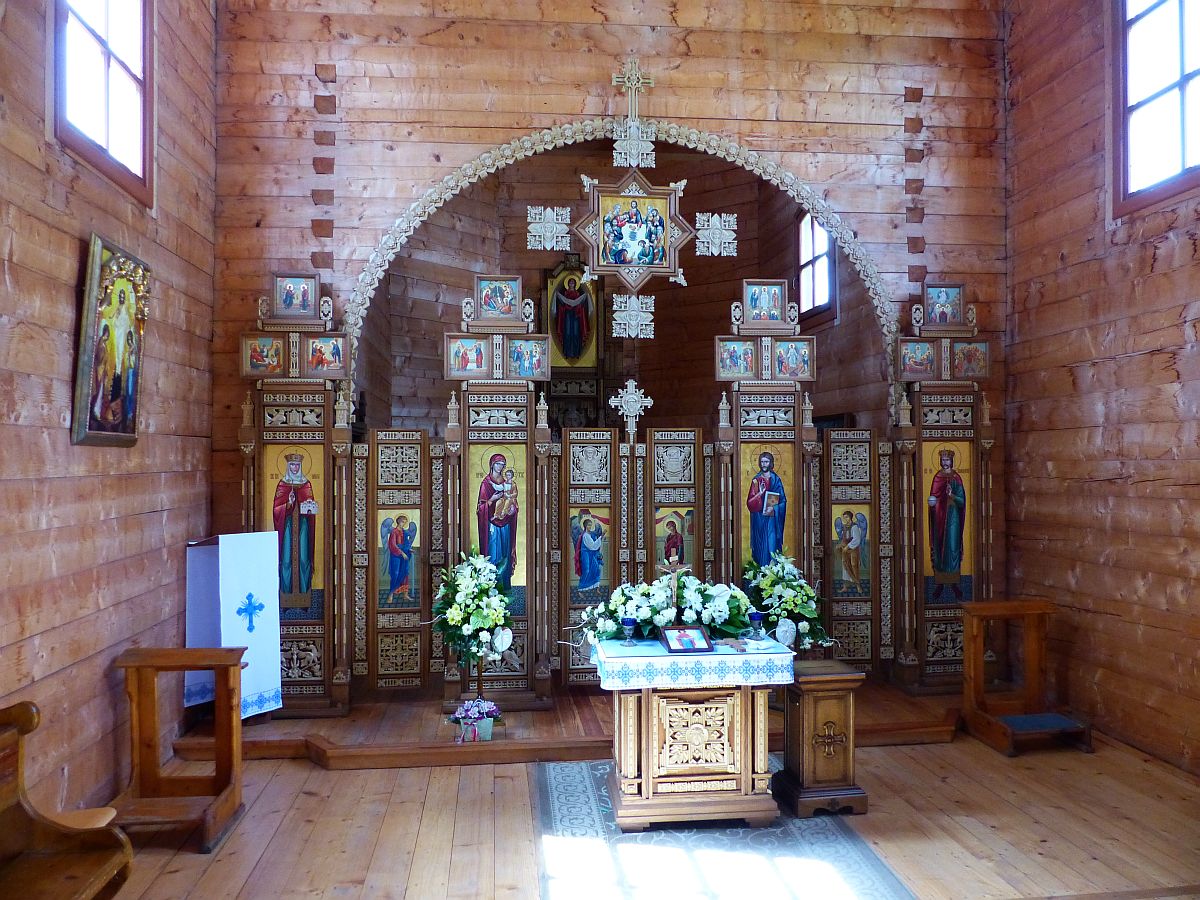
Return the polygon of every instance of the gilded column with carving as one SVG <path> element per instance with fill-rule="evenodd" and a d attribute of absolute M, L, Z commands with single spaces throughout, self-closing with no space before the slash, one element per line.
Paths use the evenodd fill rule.
<path fill-rule="evenodd" d="M 448 407 L 448 418 L 445 434 L 446 494 L 445 510 L 446 566 L 453 566 L 459 558 L 461 544 L 460 526 L 461 516 L 461 492 L 460 488 L 462 441 L 462 429 L 459 404 L 456 392 L 452 392 Z M 446 701 L 457 700 L 461 693 L 461 676 L 457 658 L 447 652 L 443 674 L 443 696 Z"/>
<path fill-rule="evenodd" d="M 716 449 L 717 457 L 717 490 L 714 514 L 716 523 L 716 541 L 717 581 L 735 584 L 733 534 L 735 509 L 733 491 L 734 479 L 733 468 L 737 434 L 731 420 L 731 408 L 727 395 L 723 392 L 718 409 L 719 417 Z"/>
<path fill-rule="evenodd" d="M 239 429 L 239 447 L 242 457 L 242 485 L 241 522 L 243 531 L 250 531 L 254 528 L 256 499 L 257 495 L 255 467 L 258 432 L 254 418 L 255 411 L 254 392 L 248 390 L 242 405 L 242 420 Z"/>
<path fill-rule="evenodd" d="M 558 593 L 550 587 L 550 522 L 549 507 L 554 500 L 551 488 L 550 466 L 551 462 L 551 435 L 548 423 L 548 407 L 544 392 L 535 407 L 536 417 L 534 431 L 535 465 L 538 502 L 533 504 L 536 511 L 534 528 L 533 593 L 534 615 L 532 625 L 535 636 L 534 679 L 534 693 L 539 698 L 549 698 L 551 691 L 551 645 L 558 638 L 551 630 L 550 606 L 558 601 Z"/>
<path fill-rule="evenodd" d="M 350 416 L 352 404 L 350 398 L 350 382 L 346 381 L 340 386 L 334 406 L 334 426 L 331 433 L 331 447 L 334 466 L 332 534 L 332 568 L 329 589 L 333 612 L 333 668 L 331 693 L 335 703 L 348 709 L 353 649 L 354 617 L 352 605 L 352 560 L 351 545 L 354 500 L 350 474 L 351 442 Z"/>

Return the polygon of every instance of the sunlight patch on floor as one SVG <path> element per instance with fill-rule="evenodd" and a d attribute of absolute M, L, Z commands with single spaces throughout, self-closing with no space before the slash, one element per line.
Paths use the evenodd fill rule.
<path fill-rule="evenodd" d="M 789 898 L 818 896 L 830 900 L 853 900 L 858 896 L 837 872 L 836 866 L 806 856 L 801 846 L 793 852 L 769 856 L 751 851 L 695 850 L 633 843 L 612 845 L 600 838 L 543 836 L 542 847 L 548 900 L 579 900 L 583 898 L 641 898 L 648 900 L 668 900 L 673 897 L 713 898 L 751 897 L 755 900 L 783 900 Z"/>

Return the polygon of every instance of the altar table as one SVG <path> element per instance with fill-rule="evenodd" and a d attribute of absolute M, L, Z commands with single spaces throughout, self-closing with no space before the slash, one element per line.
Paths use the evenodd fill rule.
<path fill-rule="evenodd" d="M 719 643 L 712 652 L 670 653 L 657 641 L 643 640 L 628 648 L 617 639 L 599 642 L 594 656 L 603 688 L 614 692 L 614 766 L 609 785 L 617 824 L 623 831 L 640 830 L 655 822 L 745 819 L 752 827 L 770 824 L 779 814 L 771 791 L 768 758 L 768 702 L 776 686 L 793 683 L 793 651 L 773 641 L 763 643 L 764 650 L 742 652 Z"/>

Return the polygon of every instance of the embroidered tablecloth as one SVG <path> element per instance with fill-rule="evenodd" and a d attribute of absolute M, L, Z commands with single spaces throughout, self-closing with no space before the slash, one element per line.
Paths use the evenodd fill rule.
<path fill-rule="evenodd" d="M 602 687 L 609 690 L 627 690 L 647 688 L 702 688 L 753 685 L 791 684 L 794 678 L 793 665 L 794 652 L 783 645 L 773 641 L 760 643 L 771 648 L 752 652 L 740 652 L 726 645 L 717 644 L 712 652 L 670 653 L 658 641 L 640 640 L 632 647 L 623 646 L 620 640 L 602 640 L 593 652 L 593 660 L 599 671 Z"/>

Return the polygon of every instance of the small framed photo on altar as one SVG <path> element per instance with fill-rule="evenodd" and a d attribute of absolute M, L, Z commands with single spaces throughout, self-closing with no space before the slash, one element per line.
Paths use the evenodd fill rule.
<path fill-rule="evenodd" d="M 758 343 L 756 339 L 731 336 L 720 336 L 715 339 L 716 365 L 716 381 L 732 381 L 751 380 L 759 378 L 759 362 Z"/>
<path fill-rule="evenodd" d="M 344 379 L 348 377 L 347 351 L 347 337 L 344 333 L 331 334 L 303 335 L 301 341 L 300 369 L 302 377 L 310 379 Z"/>
<path fill-rule="evenodd" d="M 897 341 L 897 378 L 903 382 L 913 382 L 940 380 L 939 352 L 940 341 L 922 338 L 900 337 Z"/>
<path fill-rule="evenodd" d="M 287 335 L 279 333 L 246 333 L 240 337 L 240 369 L 242 377 L 255 379 L 270 378 L 283 378 L 288 376 L 289 365 L 287 343 Z"/>
<path fill-rule="evenodd" d="M 663 626 L 660 630 L 660 640 L 668 653 L 703 652 L 713 651 L 713 644 L 704 626 L 700 624 Z"/>
<path fill-rule="evenodd" d="M 774 338 L 771 343 L 771 375 L 774 380 L 799 382 L 815 380 L 815 342 L 813 337 L 797 337 L 795 338 Z"/>
<path fill-rule="evenodd" d="M 274 279 L 274 288 L 271 301 L 270 316 L 271 320 L 287 320 L 299 322 L 320 322 L 319 278 L 314 275 L 292 274 L 275 274 Z"/>
<path fill-rule="evenodd" d="M 965 311 L 963 299 L 964 284 L 960 283 L 925 283 L 924 288 L 924 321 L 926 326 L 963 326 L 965 322 Z"/>
<path fill-rule="evenodd" d="M 522 280 L 520 276 L 506 275 L 476 275 L 475 280 L 475 320 L 490 323 L 524 323 L 523 315 Z"/>
<path fill-rule="evenodd" d="M 515 380 L 547 381 L 551 378 L 550 355 L 550 339 L 548 335 L 506 336 L 504 347 L 505 359 L 505 378 Z"/>
<path fill-rule="evenodd" d="M 491 336 L 469 334 L 453 333 L 444 335 L 444 343 L 445 379 L 453 380 L 489 379 L 493 377 L 493 356 Z"/>

